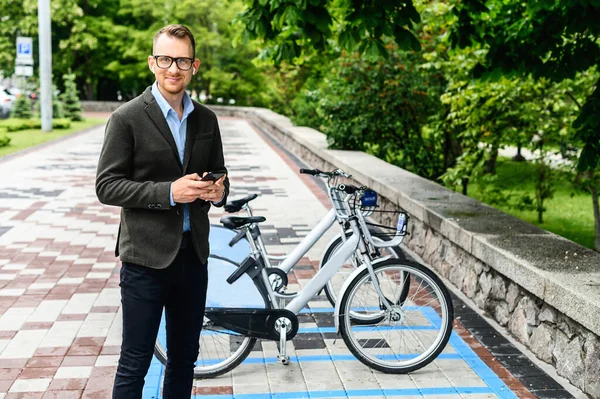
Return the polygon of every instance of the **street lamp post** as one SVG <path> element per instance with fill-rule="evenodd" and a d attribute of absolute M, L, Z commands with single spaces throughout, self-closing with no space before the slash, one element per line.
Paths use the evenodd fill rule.
<path fill-rule="evenodd" d="M 48 132 L 52 131 L 52 60 L 51 37 L 51 21 L 50 0 L 38 0 L 39 47 L 39 52 L 40 90 L 40 103 L 42 131 Z"/>

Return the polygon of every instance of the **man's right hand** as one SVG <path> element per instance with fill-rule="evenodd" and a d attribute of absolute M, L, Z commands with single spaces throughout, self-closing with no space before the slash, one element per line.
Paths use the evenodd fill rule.
<path fill-rule="evenodd" d="M 175 203 L 191 203 L 200 197 L 200 196 L 208 194 L 211 190 L 207 188 L 215 183 L 211 181 L 200 181 L 201 177 L 196 173 L 192 174 L 186 175 L 172 183 L 172 195 Z"/>

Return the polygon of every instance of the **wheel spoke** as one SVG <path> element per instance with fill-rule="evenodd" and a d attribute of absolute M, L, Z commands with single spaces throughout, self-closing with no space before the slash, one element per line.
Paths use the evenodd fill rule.
<path fill-rule="evenodd" d="M 373 266 L 381 290 L 388 300 L 392 297 L 391 309 L 377 311 L 381 302 L 368 271 L 364 270 L 351 281 L 341 301 L 342 313 L 340 320 L 341 333 L 350 350 L 364 363 L 372 367 L 385 372 L 400 373 L 415 370 L 424 366 L 430 362 L 443 350 L 449 338 L 453 314 L 452 306 L 447 290 L 439 278 L 428 269 L 414 263 L 388 259 Z M 378 314 L 379 320 L 366 327 L 351 318 L 358 314 L 354 309 L 360 309 L 359 318 L 363 320 Z M 410 301 L 403 297 L 410 295 Z"/>

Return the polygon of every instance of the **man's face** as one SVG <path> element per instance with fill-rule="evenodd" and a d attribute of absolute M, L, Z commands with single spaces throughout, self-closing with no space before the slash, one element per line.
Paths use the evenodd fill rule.
<path fill-rule="evenodd" d="M 148 56 L 149 67 L 153 72 L 160 87 L 167 92 L 174 95 L 181 93 L 190 82 L 194 73 L 193 70 L 198 70 L 200 63 L 199 59 L 194 60 L 192 66 L 189 70 L 180 70 L 175 61 L 167 68 L 160 68 L 157 64 L 156 59 L 152 56 Z M 193 52 L 189 38 L 178 38 L 170 36 L 166 34 L 162 34 L 157 40 L 154 46 L 154 55 L 169 56 L 173 58 L 185 57 L 188 58 L 193 58 Z"/>

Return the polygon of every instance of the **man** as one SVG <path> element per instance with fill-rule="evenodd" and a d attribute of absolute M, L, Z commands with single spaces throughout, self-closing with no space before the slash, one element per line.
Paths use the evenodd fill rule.
<path fill-rule="evenodd" d="M 148 64 L 156 79 L 152 87 L 113 113 L 107 125 L 97 172 L 96 193 L 102 203 L 121 207 L 121 220 L 115 253 L 122 261 L 120 280 L 123 317 L 123 339 L 113 392 L 113 399 L 141 399 L 144 382 L 151 360 L 163 309 L 165 309 L 168 355 L 163 390 L 163 399 L 190 398 L 193 381 L 193 368 L 199 352 L 199 337 L 204 315 L 207 284 L 207 270 L 209 222 L 207 214 L 212 203 L 218 207 L 225 203 L 230 187 L 225 174 L 215 182 L 199 180 L 208 172 L 225 172 L 221 138 L 216 116 L 212 111 L 190 99 L 184 90 L 198 70 L 200 62 L 195 56 L 195 40 L 188 28 L 181 25 L 171 25 L 160 30 L 153 40 L 153 55 L 148 57 Z"/>

